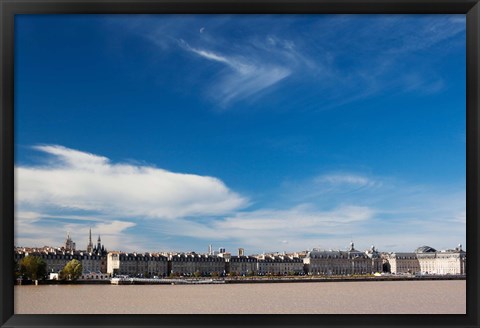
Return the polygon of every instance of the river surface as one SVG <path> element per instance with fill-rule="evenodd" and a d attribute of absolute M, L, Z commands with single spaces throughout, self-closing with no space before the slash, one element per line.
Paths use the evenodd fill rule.
<path fill-rule="evenodd" d="M 282 283 L 248 284 L 182 285 L 62 285 L 15 286 L 15 314 L 22 314 L 301 314 L 466 314 L 466 280 L 447 280 L 445 281 L 394 281 Z"/>

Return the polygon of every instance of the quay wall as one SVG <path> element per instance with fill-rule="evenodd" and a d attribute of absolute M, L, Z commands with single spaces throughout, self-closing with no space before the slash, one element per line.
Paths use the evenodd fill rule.
<path fill-rule="evenodd" d="M 127 279 L 121 281 L 118 285 L 156 285 L 163 284 L 167 285 L 172 284 L 216 284 L 220 283 L 231 284 L 287 283 L 329 282 L 376 281 L 417 281 L 440 280 L 466 280 L 466 275 L 448 275 L 436 276 L 432 275 L 430 276 L 396 276 L 374 277 L 327 277 L 323 278 L 313 277 L 297 277 L 293 278 L 289 277 L 285 278 L 281 277 L 240 277 L 220 279 L 185 279 L 177 278 L 173 279 L 165 278 L 155 281 L 151 279 L 144 279 L 137 278 L 133 280 Z M 109 280 L 85 280 L 69 281 L 47 280 L 41 280 L 37 282 L 40 285 L 108 285 L 113 283 Z M 29 281 L 15 284 L 19 285 L 31 285 L 35 282 Z"/>

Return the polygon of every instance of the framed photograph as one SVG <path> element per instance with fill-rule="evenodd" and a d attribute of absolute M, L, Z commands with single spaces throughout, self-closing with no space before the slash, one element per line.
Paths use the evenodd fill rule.
<path fill-rule="evenodd" d="M 1 173 L 0 327 L 51 326 L 340 326 L 415 326 L 478 327 L 478 260 L 479 114 L 480 6 L 477 1 L 377 1 L 371 2 L 316 0 L 304 2 L 263 0 L 247 3 L 236 0 L 200 1 L 14 1 L 1 0 Z"/>

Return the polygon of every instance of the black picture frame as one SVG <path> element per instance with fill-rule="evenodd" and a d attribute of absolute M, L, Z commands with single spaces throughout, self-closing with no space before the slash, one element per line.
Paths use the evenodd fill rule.
<path fill-rule="evenodd" d="M 133 0 L 74 0 L 0 0 L 1 23 L 0 27 L 1 43 L 1 85 L 0 89 L 1 109 L 0 144 L 0 207 L 1 211 L 0 230 L 0 327 L 113 327 L 134 326 L 145 327 L 202 326 L 241 326 L 258 327 L 263 326 L 301 327 L 305 326 L 314 327 L 368 326 L 415 327 L 431 326 L 440 327 L 479 327 L 479 290 L 478 286 L 479 268 L 479 196 L 478 189 L 480 185 L 479 147 L 480 133 L 479 101 L 480 87 L 480 5 L 478 0 L 303 0 Z M 263 13 L 280 14 L 284 13 L 375 14 L 466 14 L 467 65 L 466 120 L 467 142 L 466 147 L 467 173 L 466 190 L 467 247 L 469 255 L 467 266 L 467 315 L 383 315 L 374 313 L 363 315 L 78 315 L 14 315 L 13 261 L 14 229 L 14 47 L 14 15 L 19 14 L 108 14 L 172 13 L 182 13 L 186 14 Z"/>

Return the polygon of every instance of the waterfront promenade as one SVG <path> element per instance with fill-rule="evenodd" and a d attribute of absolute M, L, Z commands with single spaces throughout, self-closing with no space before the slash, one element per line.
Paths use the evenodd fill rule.
<path fill-rule="evenodd" d="M 107 285 L 61 285 L 15 286 L 15 314 L 26 314 L 52 313 L 61 314 L 241 314 L 466 314 L 466 280 L 430 280 L 428 281 L 383 281 L 317 282 L 270 284 L 225 284 L 203 285 L 127 285 L 123 286 Z"/>
<path fill-rule="evenodd" d="M 249 284 L 254 283 L 296 283 L 313 282 L 370 281 L 388 281 L 439 280 L 462 280 L 467 279 L 465 275 L 395 275 L 376 276 L 370 275 L 356 275 L 352 276 L 269 276 L 265 277 L 261 276 L 243 277 L 207 278 L 203 277 L 197 278 L 162 278 L 158 279 L 136 278 L 114 278 L 104 281 L 94 281 L 58 282 L 59 283 L 75 283 L 79 284 L 86 283 L 101 283 L 119 285 L 126 285 L 133 284 L 137 285 L 160 284 L 211 284 L 226 283 L 230 284 L 235 283 Z M 48 281 L 40 283 L 47 284 L 57 284 L 57 282 Z"/>

